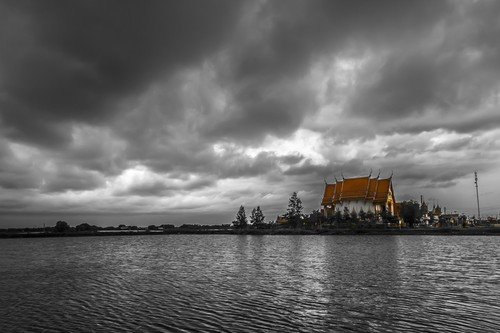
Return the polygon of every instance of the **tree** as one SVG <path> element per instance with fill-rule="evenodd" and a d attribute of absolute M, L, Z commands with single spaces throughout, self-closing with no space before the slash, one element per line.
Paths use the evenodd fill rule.
<path fill-rule="evenodd" d="M 242 205 L 241 205 L 237 213 L 235 222 L 234 220 L 233 223 L 233 225 L 237 228 L 244 229 L 242 228 L 246 228 L 247 224 L 248 224 L 244 206 Z"/>
<path fill-rule="evenodd" d="M 349 221 L 351 217 L 349 210 L 347 206 L 345 206 L 343 212 L 342 216 L 342 220 L 345 222 L 349 222 Z"/>
<path fill-rule="evenodd" d="M 385 225 L 397 224 L 399 223 L 399 219 L 386 210 L 383 210 L 379 215 Z"/>
<path fill-rule="evenodd" d="M 342 212 L 338 209 L 337 209 L 334 214 L 333 219 L 336 224 L 337 227 L 337 229 L 342 221 Z"/>
<path fill-rule="evenodd" d="M 390 213 L 386 210 L 384 210 L 380 212 L 379 215 L 381 219 L 385 226 L 386 225 L 390 223 Z"/>
<path fill-rule="evenodd" d="M 375 219 L 376 217 L 374 213 L 370 210 L 366 213 L 366 219 L 367 219 L 370 226 L 371 226 L 375 224 L 376 224 L 376 219 Z"/>
<path fill-rule="evenodd" d="M 361 221 L 364 222 L 365 222 L 365 221 L 367 217 L 367 213 L 361 208 L 358 215 Z"/>
<path fill-rule="evenodd" d="M 265 216 L 258 205 L 256 209 L 255 207 L 252 211 L 250 219 L 251 224 L 259 229 L 264 223 Z"/>
<path fill-rule="evenodd" d="M 56 232 L 63 233 L 61 232 L 66 232 L 70 230 L 70 227 L 67 222 L 63 221 L 58 221 L 56 224 L 55 228 L 54 228 Z"/>
<path fill-rule="evenodd" d="M 98 229 L 98 227 L 93 225 L 89 225 L 88 223 L 83 223 L 78 225 L 74 228 L 78 231 L 83 231 L 81 232 L 88 231 L 97 231 Z"/>
<path fill-rule="evenodd" d="M 302 208 L 303 210 L 301 199 L 297 197 L 297 192 L 293 192 L 292 196 L 290 197 L 286 216 L 288 219 L 290 224 L 293 226 L 297 227 L 302 217 Z"/>
<path fill-rule="evenodd" d="M 309 215 L 308 220 L 309 224 L 313 227 L 317 227 L 315 228 L 321 227 L 322 222 L 324 221 L 324 217 L 322 213 L 318 210 L 313 210 L 311 214 Z"/>
<path fill-rule="evenodd" d="M 349 220 L 349 224 L 350 228 L 357 228 L 358 226 L 358 222 L 359 220 L 358 215 L 355 209 L 353 208 L 350 213 Z"/>
<path fill-rule="evenodd" d="M 414 225 L 421 216 L 421 211 L 418 202 L 416 202 L 412 200 L 408 201 L 405 201 L 401 202 L 400 214 L 405 223 L 412 229 Z"/>
<path fill-rule="evenodd" d="M 351 210 L 350 217 L 351 221 L 356 222 L 358 221 L 358 215 L 354 208 Z"/>

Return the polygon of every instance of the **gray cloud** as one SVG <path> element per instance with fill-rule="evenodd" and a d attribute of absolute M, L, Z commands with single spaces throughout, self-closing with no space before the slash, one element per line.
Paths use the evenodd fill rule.
<path fill-rule="evenodd" d="M 20 136 L 30 139 L 30 125 L 23 126 L 22 120 L 36 115 L 49 123 L 69 121 L 104 122 L 117 111 L 115 102 L 125 96 L 138 93 L 165 72 L 201 59 L 217 48 L 229 32 L 237 17 L 239 6 L 237 1 L 216 2 L 208 1 L 201 3 L 189 1 L 155 1 L 142 5 L 135 1 L 81 2 L 50 1 L 42 4 L 35 1 L 18 3 L 9 1 L 2 4 L 1 37 L 2 51 L 0 59 L 2 101 L 12 107 L 3 111 L 4 122 L 13 123 Z M 50 137 L 55 133 L 40 126 L 40 137 Z"/>
<path fill-rule="evenodd" d="M 202 189 L 215 184 L 216 180 L 212 178 L 200 178 L 202 179 L 190 180 L 186 180 L 181 183 L 169 183 L 168 181 L 156 179 L 144 180 L 137 182 L 126 188 L 115 191 L 114 195 L 121 196 L 125 196 L 136 195 L 134 196 L 169 197 L 181 193 L 185 193 L 194 190 Z"/>
<path fill-rule="evenodd" d="M 324 178 L 355 176 L 382 169 L 384 177 L 393 170 L 404 191 L 457 187 L 473 168 L 492 173 L 498 153 L 497 131 L 500 126 L 498 110 L 500 54 L 498 45 L 500 5 L 496 2 L 402 1 L 312 1 L 203 1 L 155 1 L 144 4 L 135 1 L 35 2 L 1 1 L 0 12 L 0 185 L 6 192 L 0 198 L 5 210 L 17 211 L 20 206 L 51 207 L 46 203 L 67 191 L 78 193 L 97 190 L 130 202 L 130 210 L 143 208 L 145 200 L 186 195 L 198 210 L 208 205 L 204 198 L 216 196 L 221 200 L 207 210 L 225 216 L 228 204 L 265 198 L 272 215 L 292 191 L 300 190 L 308 208 L 317 208 Z M 127 171 L 139 168 L 152 174 L 136 183 L 126 178 Z M 318 137 L 317 142 L 293 138 L 300 130 Z M 91 210 L 87 201 L 80 205 L 68 202 L 68 206 L 83 212 Z M 260 184 L 265 188 L 244 188 L 233 183 Z M 292 150 L 283 141 L 296 142 Z M 129 185 L 114 187 L 119 180 Z M 186 207 L 181 201 L 171 207 Z"/>
<path fill-rule="evenodd" d="M 60 169 L 55 171 L 53 170 L 42 177 L 42 183 L 40 187 L 42 192 L 58 192 L 71 190 L 72 191 L 91 190 L 102 186 L 105 181 L 103 176 L 98 173 L 74 168 L 68 168 L 66 169 Z"/>
<path fill-rule="evenodd" d="M 372 82 L 360 82 L 359 91 L 353 99 L 350 111 L 356 114 L 362 113 L 364 115 L 375 118 L 390 119 L 395 117 L 400 118 L 404 118 L 409 114 L 413 113 L 422 114 L 427 108 L 434 107 L 439 108 L 443 106 L 443 101 L 440 101 L 437 95 L 439 91 L 437 86 L 439 74 L 437 71 L 438 65 L 431 62 L 428 56 L 418 56 L 410 59 L 406 55 L 396 54 L 383 65 L 379 70 L 378 77 Z"/>

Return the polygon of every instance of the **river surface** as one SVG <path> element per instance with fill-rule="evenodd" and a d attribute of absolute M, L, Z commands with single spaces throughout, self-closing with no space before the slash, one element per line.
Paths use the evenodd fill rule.
<path fill-rule="evenodd" d="M 154 236 L 116 236 L 27 239 L 0 239 L 0 332 L 335 332 L 500 332 L 500 237 L 484 236 L 261 236 L 239 235 L 158 235 Z"/>

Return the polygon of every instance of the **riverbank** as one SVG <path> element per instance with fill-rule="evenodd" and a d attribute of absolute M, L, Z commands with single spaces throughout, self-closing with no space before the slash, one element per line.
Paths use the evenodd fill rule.
<path fill-rule="evenodd" d="M 33 238 L 56 237 L 75 237 L 98 236 L 126 236 L 149 235 L 182 234 L 222 234 L 245 235 L 447 235 L 451 236 L 470 235 L 485 235 L 500 236 L 500 228 L 490 227 L 472 227 L 470 228 L 433 228 L 411 229 L 290 229 L 286 228 L 264 229 L 247 229 L 243 230 L 233 229 L 209 229 L 173 228 L 169 229 L 152 231 L 144 230 L 133 231 L 129 230 L 119 231 L 98 231 L 64 232 L 60 233 L 56 232 L 0 232 L 0 238 Z"/>

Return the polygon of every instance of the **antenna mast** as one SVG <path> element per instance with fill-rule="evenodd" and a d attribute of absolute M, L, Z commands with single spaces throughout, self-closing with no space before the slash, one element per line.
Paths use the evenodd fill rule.
<path fill-rule="evenodd" d="M 479 200 L 478 189 L 478 182 L 477 171 L 474 171 L 474 176 L 476 192 L 477 204 L 478 215 L 478 219 L 479 223 L 481 221 L 480 210 Z"/>

